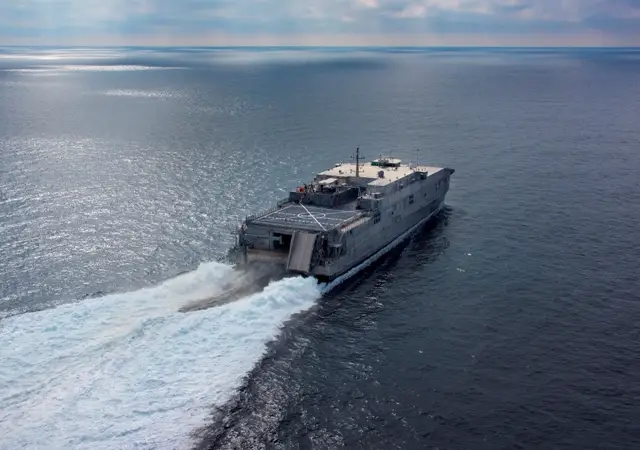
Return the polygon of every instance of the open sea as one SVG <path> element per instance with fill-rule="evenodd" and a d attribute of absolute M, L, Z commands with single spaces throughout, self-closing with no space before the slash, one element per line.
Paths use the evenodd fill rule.
<path fill-rule="evenodd" d="M 639 449 L 640 439 L 640 49 L 269 48 L 46 48 L 0 47 L 0 449 L 470 449 Z M 444 211 L 385 257 L 325 296 L 313 279 L 293 278 L 271 284 L 265 291 L 223 306 L 189 313 L 177 312 L 185 303 L 219 293 L 234 269 L 224 260 L 236 226 L 249 213 L 268 207 L 319 171 L 352 158 L 357 146 L 368 160 L 386 155 L 455 168 Z"/>

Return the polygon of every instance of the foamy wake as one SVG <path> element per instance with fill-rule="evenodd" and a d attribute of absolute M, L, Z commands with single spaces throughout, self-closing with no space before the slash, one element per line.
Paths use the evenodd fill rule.
<path fill-rule="evenodd" d="M 202 264 L 196 271 L 175 278 L 155 287 L 68 304 L 52 309 L 10 317 L 0 322 L 0 448 L 27 448 L 66 449 L 187 448 L 192 444 L 189 433 L 206 422 L 212 405 L 225 403 L 233 394 L 244 376 L 263 355 L 266 343 L 277 335 L 280 327 L 291 315 L 311 307 L 320 294 L 320 287 L 313 278 L 289 278 L 270 285 L 263 292 L 220 307 L 189 313 L 180 313 L 176 310 L 185 303 L 217 293 L 232 274 L 231 267 L 218 263 Z"/>
<path fill-rule="evenodd" d="M 52 309 L 10 317 L 0 323 L 0 448 L 93 449 L 177 449 L 190 447 L 192 431 L 206 422 L 211 406 L 228 402 L 244 376 L 263 355 L 266 343 L 276 337 L 280 327 L 291 315 L 310 308 L 317 299 L 394 248 L 425 222 L 425 218 L 372 257 L 329 284 L 318 284 L 314 278 L 288 278 L 271 284 L 262 292 L 223 306 L 191 313 L 175 312 L 184 304 L 216 294 L 235 281 L 232 267 L 218 263 L 203 264 L 195 271 L 175 278 L 156 287 L 69 304 Z"/>

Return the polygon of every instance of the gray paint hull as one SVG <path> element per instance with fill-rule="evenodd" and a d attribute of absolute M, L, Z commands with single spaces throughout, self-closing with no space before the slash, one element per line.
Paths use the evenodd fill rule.
<path fill-rule="evenodd" d="M 436 168 L 432 171 L 416 171 L 405 166 L 398 170 L 397 177 L 391 169 L 387 176 L 374 180 L 366 179 L 366 193 L 358 195 L 357 201 L 331 206 L 324 206 L 318 203 L 304 205 L 299 199 L 304 194 L 296 192 L 289 201 L 282 202 L 264 213 L 248 217 L 239 230 L 236 262 L 239 266 L 260 262 L 283 266 L 290 273 L 312 276 L 329 281 L 341 276 L 371 257 L 417 225 L 431 218 L 441 210 L 448 190 L 450 177 L 454 170 L 447 168 Z M 358 178 L 349 182 L 355 183 L 363 180 Z"/>
<path fill-rule="evenodd" d="M 365 251 L 356 255 L 348 260 L 341 261 L 340 266 L 334 267 L 332 271 L 315 270 L 312 274 L 315 276 L 324 280 L 330 281 L 341 276 L 353 268 L 361 264 L 365 261 L 374 256 L 380 251 L 386 247 L 400 236 L 422 222 L 425 223 L 440 212 L 444 204 L 445 195 L 417 211 L 408 216 L 396 227 L 387 231 L 384 235 L 384 239 L 377 241 L 378 245 L 373 244 Z"/>

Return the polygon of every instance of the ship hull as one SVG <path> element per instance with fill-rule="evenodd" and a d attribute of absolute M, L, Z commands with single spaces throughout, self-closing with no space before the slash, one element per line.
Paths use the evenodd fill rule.
<path fill-rule="evenodd" d="M 240 276 L 226 280 L 225 290 L 216 296 L 193 302 L 180 310 L 186 312 L 220 305 L 259 292 L 273 281 L 292 276 L 312 277 L 325 284 L 322 292 L 327 292 L 378 259 L 386 253 L 407 240 L 418 229 L 441 211 L 454 169 L 430 166 L 408 166 L 393 158 L 383 158 L 367 164 L 340 163 L 316 175 L 312 184 L 306 184 L 289 193 L 289 197 L 266 210 L 246 217 L 237 230 L 235 246 L 229 251 L 228 258 L 235 266 Z"/>
<path fill-rule="evenodd" d="M 427 221 L 442 209 L 449 186 L 449 180 L 455 170 L 449 168 L 392 166 L 386 176 L 382 169 L 374 177 L 373 170 L 382 167 L 372 163 L 371 167 L 364 165 L 357 170 L 365 171 L 351 178 L 353 167 L 340 165 L 330 171 L 318 175 L 310 193 L 306 193 L 307 186 L 291 193 L 288 200 L 279 202 L 277 206 L 246 218 L 238 232 L 238 245 L 234 252 L 234 261 L 239 268 L 255 263 L 265 263 L 283 267 L 287 273 L 313 277 L 325 281 L 335 280 L 372 257 L 419 224 Z M 326 185 L 333 185 L 331 189 L 324 191 Z"/>
<path fill-rule="evenodd" d="M 338 260 L 338 264 L 333 265 L 334 270 L 324 272 L 316 270 L 308 274 L 295 273 L 296 275 L 309 276 L 313 276 L 321 282 L 331 282 L 343 276 L 350 271 L 368 261 L 376 259 L 384 250 L 396 241 L 400 241 L 408 237 L 407 235 L 437 215 L 443 209 L 445 198 L 445 194 L 443 196 L 404 218 L 402 222 L 398 224 L 390 230 L 386 230 L 385 239 L 377 242 L 383 242 L 362 252 L 349 260 L 342 261 Z M 240 247 L 236 247 L 230 251 L 230 258 L 237 269 L 247 269 L 258 263 L 253 260 L 249 260 L 246 256 L 245 248 Z M 261 260 L 259 264 L 270 264 L 280 268 L 289 275 L 294 274 L 284 269 L 284 258 L 271 256 L 269 258 Z"/>
<path fill-rule="evenodd" d="M 376 246 L 368 251 L 358 255 L 354 260 L 342 265 L 345 266 L 328 274 L 318 273 L 311 274 L 321 281 L 326 282 L 331 282 L 343 276 L 350 271 L 367 262 L 377 259 L 383 251 L 393 244 L 398 244 L 405 239 L 420 226 L 425 224 L 439 213 L 444 205 L 444 195 L 436 201 L 406 217 L 399 226 L 394 228 L 393 233 L 387 233 L 387 237 L 381 245 Z"/>

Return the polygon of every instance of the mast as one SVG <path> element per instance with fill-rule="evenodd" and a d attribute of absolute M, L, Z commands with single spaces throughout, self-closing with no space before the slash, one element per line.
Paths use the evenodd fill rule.
<path fill-rule="evenodd" d="M 356 151 L 356 178 L 360 177 L 359 176 L 359 146 Z"/>

